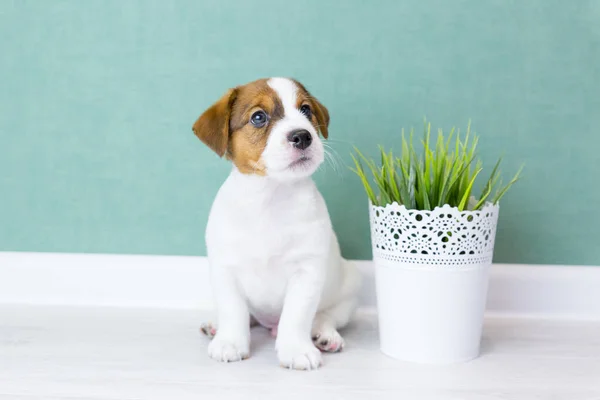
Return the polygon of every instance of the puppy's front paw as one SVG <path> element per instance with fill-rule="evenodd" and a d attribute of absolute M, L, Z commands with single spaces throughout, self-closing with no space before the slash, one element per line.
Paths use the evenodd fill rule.
<path fill-rule="evenodd" d="M 240 361 L 249 358 L 249 345 L 248 340 L 241 338 L 233 339 L 233 340 L 224 338 L 218 333 L 216 334 L 208 346 L 208 355 L 213 359 L 222 362 L 229 362 Z"/>
<path fill-rule="evenodd" d="M 295 341 L 293 342 L 281 342 L 277 343 L 277 349 L 280 365 L 285 368 L 300 370 L 310 370 L 319 368 L 322 364 L 322 357 L 320 351 L 309 341 Z"/>

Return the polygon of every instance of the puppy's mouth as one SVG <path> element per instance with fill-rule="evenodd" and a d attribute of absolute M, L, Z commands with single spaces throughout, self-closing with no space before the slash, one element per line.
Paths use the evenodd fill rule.
<path fill-rule="evenodd" d="M 310 163 L 311 162 L 311 158 L 305 155 L 302 155 L 296 160 L 289 164 L 288 168 L 292 169 L 294 168 L 303 166 Z"/>

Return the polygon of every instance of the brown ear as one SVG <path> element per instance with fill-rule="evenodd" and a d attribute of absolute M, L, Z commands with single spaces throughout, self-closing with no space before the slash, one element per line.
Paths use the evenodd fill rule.
<path fill-rule="evenodd" d="M 226 153 L 228 147 L 229 133 L 229 125 L 232 106 L 237 93 L 237 89 L 230 89 L 215 103 L 200 116 L 194 124 L 192 129 L 198 138 L 221 157 Z"/>
<path fill-rule="evenodd" d="M 321 104 L 316 98 L 312 97 L 311 100 L 313 104 L 314 111 L 320 131 L 324 138 L 327 139 L 328 137 L 328 128 L 330 120 L 329 113 L 326 107 Z"/>

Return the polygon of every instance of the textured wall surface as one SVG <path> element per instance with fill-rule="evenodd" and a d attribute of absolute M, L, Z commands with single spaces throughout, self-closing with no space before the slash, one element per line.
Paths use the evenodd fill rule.
<path fill-rule="evenodd" d="M 0 250 L 172 254 L 204 254 L 203 231 L 212 198 L 231 167 L 199 143 L 190 130 L 197 116 L 231 86 L 266 76 L 292 76 L 299 79 L 329 108 L 331 115 L 331 145 L 340 156 L 337 171 L 329 166 L 315 176 L 328 203 L 346 257 L 367 258 L 371 257 L 366 198 L 358 181 L 346 167 L 353 144 L 374 155 L 379 144 L 397 147 L 401 127 L 420 129 L 425 115 L 436 128 L 466 127 L 469 118 L 480 137 L 480 152 L 488 169 L 502 153 L 506 178 L 525 162 L 525 176 L 502 202 L 495 261 L 504 262 L 600 265 L 599 227 L 600 177 L 600 1 L 543 0 L 517 1 L 338 1 L 308 0 L 303 2 L 259 1 L 200 1 L 100 0 L 0 1 Z"/>

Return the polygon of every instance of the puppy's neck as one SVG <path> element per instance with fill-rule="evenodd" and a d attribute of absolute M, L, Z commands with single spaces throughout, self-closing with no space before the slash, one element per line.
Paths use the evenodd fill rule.
<path fill-rule="evenodd" d="M 298 191 L 306 190 L 306 188 L 315 185 L 311 177 L 305 177 L 292 180 L 280 180 L 267 176 L 262 176 L 254 174 L 247 174 L 241 172 L 234 166 L 227 180 L 227 185 L 229 189 L 238 193 L 246 199 L 253 198 L 258 199 L 262 197 L 270 197 L 276 193 L 286 193 L 291 194 Z"/>
<path fill-rule="evenodd" d="M 219 209 L 225 209 L 230 218 L 237 219 L 254 219 L 257 224 L 263 224 L 267 221 L 274 221 L 269 216 L 280 222 L 284 220 L 290 223 L 291 219 L 304 220 L 314 215 L 320 200 L 317 187 L 310 177 L 289 181 L 276 180 L 272 177 L 244 174 L 234 168 L 219 191 L 217 201 Z"/>

